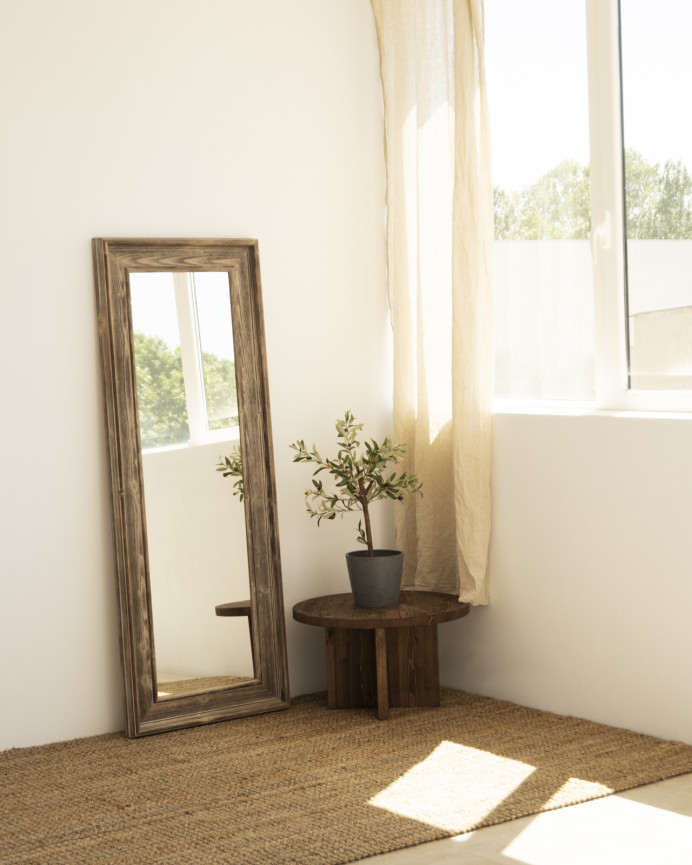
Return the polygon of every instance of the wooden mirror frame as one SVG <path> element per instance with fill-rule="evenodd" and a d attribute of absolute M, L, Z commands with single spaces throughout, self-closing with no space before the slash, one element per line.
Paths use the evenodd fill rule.
<path fill-rule="evenodd" d="M 123 668 L 127 736 L 133 737 L 286 708 L 290 706 L 272 445 L 257 241 L 220 239 L 149 239 L 97 238 L 93 242 L 98 324 L 105 399 L 106 425 L 120 622 L 120 644 Z M 129 277 L 130 272 L 188 272 L 192 271 L 225 271 L 229 276 L 245 497 L 245 517 L 253 626 L 252 646 L 255 662 L 255 679 L 242 685 L 156 700 L 156 678 L 144 495 Z"/>

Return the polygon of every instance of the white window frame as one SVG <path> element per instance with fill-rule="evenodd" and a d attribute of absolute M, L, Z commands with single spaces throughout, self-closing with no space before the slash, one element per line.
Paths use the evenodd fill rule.
<path fill-rule="evenodd" d="M 181 355 L 190 437 L 189 441 L 181 446 L 195 446 L 218 442 L 235 441 L 239 439 L 239 426 L 231 426 L 217 430 L 209 430 L 209 425 L 202 359 L 202 351 L 196 300 L 195 273 L 191 272 L 173 273 L 176 305 L 181 345 Z"/>
<path fill-rule="evenodd" d="M 588 75 L 590 118 L 590 162 L 592 209 L 591 251 L 593 260 L 594 291 L 596 395 L 595 409 L 644 412 L 692 412 L 692 392 L 671 390 L 629 390 L 627 286 L 624 192 L 624 150 L 623 146 L 619 0 L 586 0 Z"/>
<path fill-rule="evenodd" d="M 666 390 L 630 390 L 629 385 L 629 327 L 627 305 L 627 275 L 624 188 L 624 163 L 619 0 L 585 0 L 590 137 L 591 221 L 590 243 L 593 268 L 595 376 L 595 400 L 587 402 L 549 399 L 496 398 L 493 403 L 495 411 L 583 412 L 588 411 L 653 413 L 692 413 L 692 391 Z"/>
<path fill-rule="evenodd" d="M 204 383 L 192 275 L 188 273 L 174 273 L 173 278 L 175 299 L 180 339 L 181 357 L 189 431 L 190 435 L 189 445 L 204 443 L 209 430 L 206 416 Z"/>

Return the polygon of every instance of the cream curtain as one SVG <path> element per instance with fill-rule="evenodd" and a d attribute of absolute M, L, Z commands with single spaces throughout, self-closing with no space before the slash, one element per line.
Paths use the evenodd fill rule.
<path fill-rule="evenodd" d="M 394 340 L 394 438 L 408 444 L 406 469 L 415 472 L 423 482 L 423 498 L 411 496 L 397 512 L 397 546 L 405 552 L 404 586 L 459 594 L 460 599 L 474 604 L 488 603 L 487 568 L 490 522 L 491 406 L 493 370 L 492 249 L 493 226 L 488 127 L 484 69 L 483 1 L 477 0 L 372 0 L 379 43 L 384 100 L 387 194 L 388 285 Z"/>

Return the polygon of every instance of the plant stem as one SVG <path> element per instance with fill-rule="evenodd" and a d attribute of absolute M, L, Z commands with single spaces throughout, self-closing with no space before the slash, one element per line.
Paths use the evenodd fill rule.
<path fill-rule="evenodd" d="M 359 476 L 358 481 L 358 485 L 360 493 L 359 499 L 362 507 L 365 525 L 365 532 L 369 556 L 374 558 L 374 551 L 372 539 L 370 516 L 369 514 L 367 494 L 364 483 L 363 478 Z"/>

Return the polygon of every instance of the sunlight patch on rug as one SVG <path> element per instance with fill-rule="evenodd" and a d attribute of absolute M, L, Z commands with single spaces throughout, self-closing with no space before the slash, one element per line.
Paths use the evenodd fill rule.
<path fill-rule="evenodd" d="M 571 777 L 547 800 L 544 807 L 546 810 L 560 808 L 580 800 L 597 798 L 608 795 L 613 792 L 612 788 L 600 783 L 592 782 L 577 778 Z"/>
<path fill-rule="evenodd" d="M 444 740 L 429 756 L 369 800 L 369 804 L 403 817 L 411 818 L 450 832 L 460 832 L 483 820 L 532 775 L 536 768 L 525 763 Z"/>

